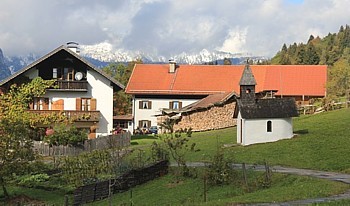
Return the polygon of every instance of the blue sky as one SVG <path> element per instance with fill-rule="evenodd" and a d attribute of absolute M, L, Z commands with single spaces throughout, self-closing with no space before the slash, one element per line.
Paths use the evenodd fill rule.
<path fill-rule="evenodd" d="M 330 32 L 335 34 L 341 25 L 350 24 L 350 11 L 350 0 L 248 0 L 192 0 L 188 1 L 176 0 L 61 0 L 54 1 L 39 0 L 0 0 L 0 47 L 6 55 L 13 55 L 33 53 L 42 55 L 67 42 L 74 41 L 84 45 L 91 45 L 106 42 L 111 44 L 113 48 L 125 51 L 138 51 L 157 54 L 167 57 L 183 52 L 196 53 L 203 49 L 224 51 L 233 53 L 246 52 L 256 55 L 273 56 L 281 47 L 283 43 L 306 42 L 310 35 L 323 37 Z"/>
<path fill-rule="evenodd" d="M 296 4 L 300 4 L 304 2 L 304 0 L 286 0 L 287 2 Z"/>

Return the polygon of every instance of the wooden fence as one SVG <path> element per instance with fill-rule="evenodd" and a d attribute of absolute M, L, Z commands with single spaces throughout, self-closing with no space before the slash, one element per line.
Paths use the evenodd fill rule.
<path fill-rule="evenodd" d="M 74 201 L 73 205 L 78 206 L 86 203 L 95 201 L 107 198 L 109 194 L 123 192 L 137 185 L 139 185 L 156 178 L 164 175 L 168 173 L 168 161 L 164 160 L 156 163 L 144 168 L 136 170 L 132 170 L 117 178 L 88 185 L 82 186 L 78 188 L 74 191 Z"/>
<path fill-rule="evenodd" d="M 113 148 L 121 148 L 125 147 L 130 146 L 131 135 L 130 132 L 121 133 L 121 134 L 105 136 L 103 137 L 99 137 L 95 139 L 86 140 L 82 145 L 77 147 L 71 146 L 62 146 L 64 145 L 56 146 L 50 146 L 46 143 L 41 141 L 34 141 L 34 149 L 39 155 L 48 156 L 72 156 L 77 155 L 83 152 L 88 152 L 94 150 L 99 150 Z"/>

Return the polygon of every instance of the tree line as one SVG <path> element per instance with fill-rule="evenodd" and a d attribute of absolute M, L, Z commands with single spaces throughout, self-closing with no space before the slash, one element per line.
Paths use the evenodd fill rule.
<path fill-rule="evenodd" d="M 328 65 L 327 95 L 331 98 L 347 96 L 349 95 L 350 81 L 350 26 L 346 25 L 341 27 L 337 33 L 330 33 L 323 38 L 315 37 L 311 35 L 306 43 L 294 43 L 289 45 L 283 44 L 281 50 L 271 59 L 270 64 L 293 65 Z"/>

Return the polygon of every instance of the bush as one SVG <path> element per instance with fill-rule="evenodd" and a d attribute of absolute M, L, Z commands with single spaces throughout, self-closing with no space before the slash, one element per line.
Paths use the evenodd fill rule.
<path fill-rule="evenodd" d="M 17 179 L 19 180 L 18 184 L 22 186 L 29 187 L 34 187 L 38 185 L 40 183 L 48 181 L 50 177 L 47 174 L 43 173 L 38 173 L 40 174 L 28 175 L 22 176 Z"/>
<path fill-rule="evenodd" d="M 207 170 L 207 176 L 209 184 L 214 185 L 230 184 L 232 182 L 234 178 L 234 174 L 233 170 L 230 166 L 230 162 L 228 161 L 224 158 L 224 154 L 222 150 L 218 149 L 216 154 L 215 154 L 211 163 L 208 167 Z"/>

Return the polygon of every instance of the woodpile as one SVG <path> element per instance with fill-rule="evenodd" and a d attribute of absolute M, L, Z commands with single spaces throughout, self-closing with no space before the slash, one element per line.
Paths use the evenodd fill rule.
<path fill-rule="evenodd" d="M 187 128 L 192 128 L 193 131 L 202 131 L 218 129 L 224 128 L 231 127 L 236 125 L 236 119 L 233 118 L 233 114 L 235 107 L 236 102 L 232 102 L 227 104 L 219 106 L 214 106 L 209 108 L 205 108 L 200 110 L 189 113 L 182 113 L 181 119 L 174 127 L 175 130 Z"/>

